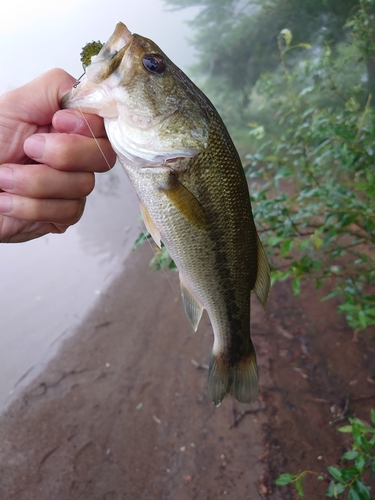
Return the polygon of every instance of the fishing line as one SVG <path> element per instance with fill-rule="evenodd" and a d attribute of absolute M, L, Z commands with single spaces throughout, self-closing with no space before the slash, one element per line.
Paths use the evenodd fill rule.
<path fill-rule="evenodd" d="M 177 293 L 173 286 L 173 285 L 168 276 L 165 269 L 162 265 L 161 261 L 158 257 L 157 253 L 151 243 L 150 238 L 146 237 L 146 232 L 138 221 L 138 226 L 140 230 L 149 244 L 151 248 L 155 258 L 168 281 L 174 293 L 177 295 Z M 93 138 L 105 161 L 108 167 L 109 172 L 112 168 L 101 147 L 94 133 L 79 104 L 77 103 L 78 110 L 79 110 Z M 77 87 L 78 86 L 83 75 L 75 83 L 72 88 L 72 95 L 74 95 L 74 92 Z"/>
<path fill-rule="evenodd" d="M 93 138 L 103 157 L 108 167 L 108 170 L 111 170 L 112 168 L 101 147 L 96 137 L 95 136 L 93 131 L 81 108 L 79 104 L 77 102 L 77 106 Z M 72 90 L 72 94 L 74 97 L 74 92 L 80 82 L 78 81 L 81 79 L 78 79 L 76 83 L 73 85 Z M 82 78 L 83 74 L 82 76 L 80 78 Z"/>

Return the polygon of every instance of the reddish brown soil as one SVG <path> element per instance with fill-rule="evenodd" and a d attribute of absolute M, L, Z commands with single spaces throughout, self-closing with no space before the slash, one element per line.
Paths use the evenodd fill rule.
<path fill-rule="evenodd" d="M 0 500 L 106 500 L 137 499 L 215 500 L 223 498 L 236 500 L 275 499 L 293 499 L 297 497 L 293 489 L 275 487 L 274 480 L 281 472 L 297 472 L 307 469 L 322 472 L 337 462 L 348 444 L 348 435 L 337 432 L 336 428 L 352 415 L 368 420 L 371 407 L 375 407 L 375 389 L 371 377 L 375 375 L 375 331 L 370 331 L 356 342 L 332 302 L 321 303 L 313 290 L 305 291 L 301 299 L 294 298 L 287 283 L 278 284 L 272 291 L 267 313 L 253 300 L 252 334 L 258 353 L 261 386 L 259 400 L 248 408 L 227 397 L 218 409 L 211 404 L 206 393 L 206 368 L 212 345 L 212 331 L 206 314 L 195 335 L 182 312 L 177 273 L 155 273 L 149 270 L 150 249 L 145 246 L 130 257 L 123 273 L 106 292 L 72 338 L 68 339 L 44 372 L 13 400 L 0 419 Z M 310 476 L 305 482 L 306 500 L 324 499 L 327 485 Z M 344 420 L 330 424 L 343 415 Z"/>

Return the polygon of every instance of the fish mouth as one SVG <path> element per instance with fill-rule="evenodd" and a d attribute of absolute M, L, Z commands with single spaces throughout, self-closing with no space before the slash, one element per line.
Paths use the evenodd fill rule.
<path fill-rule="evenodd" d="M 120 65 L 126 52 L 127 52 L 133 41 L 133 35 L 123 22 L 118 22 L 113 33 L 107 42 L 103 46 L 97 56 L 93 56 L 91 63 L 86 69 L 84 74 L 77 81 L 73 86 L 72 90 L 62 97 L 61 104 L 61 108 L 81 108 L 88 111 L 95 112 L 97 104 L 105 98 L 110 90 L 118 84 L 118 74 L 116 77 L 116 71 Z"/>
<path fill-rule="evenodd" d="M 100 51 L 98 55 L 93 58 L 92 63 L 98 63 L 101 61 L 106 61 L 106 63 L 112 70 L 113 64 L 112 59 L 116 63 L 118 59 L 120 62 L 124 54 L 131 44 L 133 40 L 133 35 L 127 27 L 126 25 L 121 22 L 118 22 L 112 35 L 104 45 Z M 91 65 L 87 68 L 89 69 Z"/>

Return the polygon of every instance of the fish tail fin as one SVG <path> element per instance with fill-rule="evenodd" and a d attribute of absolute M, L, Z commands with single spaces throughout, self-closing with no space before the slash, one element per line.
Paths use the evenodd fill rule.
<path fill-rule="evenodd" d="M 230 394 L 236 398 L 239 402 L 248 403 L 256 399 L 258 391 L 258 372 L 255 351 L 253 351 L 245 358 L 234 364 L 229 364 L 222 356 L 213 354 L 210 363 L 208 379 L 208 394 L 213 403 L 217 406 L 221 403 L 226 394 Z"/>

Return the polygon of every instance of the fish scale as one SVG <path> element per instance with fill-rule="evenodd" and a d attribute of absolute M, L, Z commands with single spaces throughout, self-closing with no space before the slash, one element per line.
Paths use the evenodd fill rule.
<path fill-rule="evenodd" d="M 237 152 L 221 118 L 209 100 L 178 67 L 174 65 L 155 43 L 139 35 L 132 35 L 125 25 L 118 23 L 114 33 L 88 67 L 77 89 L 63 98 L 63 105 L 103 116 L 108 136 L 137 194 L 146 226 L 157 244 L 164 243 L 179 270 L 182 297 L 186 314 L 196 331 L 204 308 L 207 310 L 214 331 L 214 342 L 208 377 L 208 393 L 215 406 L 229 393 L 242 402 L 249 402 L 257 397 L 258 375 L 255 352 L 250 335 L 250 295 L 253 288 L 264 307 L 269 293 L 269 267 L 254 224 L 246 178 Z"/>

